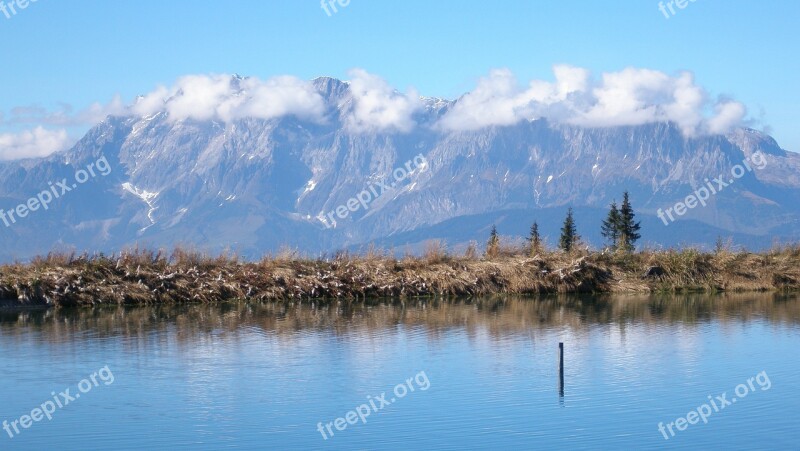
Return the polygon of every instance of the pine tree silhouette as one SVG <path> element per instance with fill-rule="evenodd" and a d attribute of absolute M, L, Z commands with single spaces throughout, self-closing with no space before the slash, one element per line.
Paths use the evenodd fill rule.
<path fill-rule="evenodd" d="M 570 206 L 561 231 L 560 244 L 560 248 L 566 252 L 570 252 L 580 237 L 577 233 L 576 227 L 573 216 L 573 210 Z"/>
<path fill-rule="evenodd" d="M 638 233 L 641 228 L 640 222 L 635 222 L 635 214 L 631 205 L 628 191 L 624 191 L 623 202 L 619 210 L 620 224 L 618 231 L 619 235 L 619 248 L 627 252 L 632 252 L 635 248 L 635 244 L 642 236 Z"/>

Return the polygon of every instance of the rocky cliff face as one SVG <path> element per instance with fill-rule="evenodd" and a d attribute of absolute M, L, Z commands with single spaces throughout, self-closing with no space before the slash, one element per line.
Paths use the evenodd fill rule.
<path fill-rule="evenodd" d="M 170 121 L 166 112 L 146 116 L 108 117 L 67 152 L 42 159 L 0 163 L 0 207 L 8 212 L 49 187 L 48 182 L 75 179 L 75 172 L 105 157 L 111 168 L 109 175 L 92 177 L 54 201 L 7 226 L 0 221 L 0 259 L 22 259 L 57 248 L 110 252 L 134 244 L 152 247 L 184 245 L 216 251 L 227 248 L 253 258 L 286 245 L 316 254 L 375 241 L 385 246 L 415 244 L 429 238 L 446 239 L 452 247 L 472 239 L 484 241 L 488 225 L 498 223 L 502 234 L 522 234 L 536 218 L 547 233 L 555 234 L 567 205 L 577 207 L 579 232 L 599 246 L 599 220 L 606 205 L 628 188 L 645 227 L 644 241 L 666 244 L 713 242 L 717 235 L 730 236 L 751 246 L 768 246 L 775 237 L 796 239 L 800 214 L 800 155 L 784 151 L 769 136 L 744 128 L 725 135 L 686 138 L 675 124 L 663 123 L 627 127 L 587 128 L 550 123 L 544 119 L 468 132 L 445 132 L 434 125 L 454 102 L 426 97 L 415 118 L 419 126 L 410 132 L 354 133 L 345 126 L 344 117 L 353 107 L 348 83 L 321 77 L 313 85 L 326 101 L 326 121 L 305 120 L 289 116 L 270 120 L 246 118 L 225 123 L 193 120 Z M 655 215 L 722 174 L 729 180 L 732 168 L 757 152 L 765 155 L 763 168 L 750 171 L 708 200 L 708 206 L 694 209 L 667 227 Z M 347 211 L 346 217 L 336 216 L 337 208 L 366 190 L 371 199 Z M 397 181 L 398 167 L 408 174 Z"/>

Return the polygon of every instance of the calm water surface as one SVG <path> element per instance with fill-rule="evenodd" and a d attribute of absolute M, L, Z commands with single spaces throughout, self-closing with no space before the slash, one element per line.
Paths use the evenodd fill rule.
<path fill-rule="evenodd" d="M 97 372 L 95 385 L 72 402 L 11 437 L 0 429 L 0 449 L 346 449 L 653 449 L 657 448 L 798 449 L 800 438 L 800 297 L 780 295 L 728 295 L 722 296 L 570 298 L 526 299 L 502 297 L 466 300 L 323 307 L 237 303 L 220 306 L 152 307 L 0 312 L 0 419 L 11 423 L 70 387 L 70 397 L 80 393 L 79 382 Z M 724 392 L 730 401 L 741 383 L 749 393 L 706 419 L 665 440 L 657 424 L 672 422 Z M 326 439 L 317 429 L 385 393 L 396 401 L 356 423 Z M 565 342 L 565 391 L 560 397 L 556 361 L 558 342 Z M 416 389 L 399 399 L 393 388 L 407 382 Z"/>

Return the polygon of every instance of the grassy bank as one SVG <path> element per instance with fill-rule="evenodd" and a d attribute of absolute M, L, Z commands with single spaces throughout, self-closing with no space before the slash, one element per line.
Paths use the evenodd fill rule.
<path fill-rule="evenodd" d="M 483 295 L 497 293 L 517 294 L 631 292 L 688 292 L 797 290 L 800 286 L 800 246 L 784 246 L 762 253 L 722 251 L 706 253 L 691 249 L 623 254 L 592 252 L 544 252 L 530 258 L 520 251 L 507 250 L 492 258 L 450 255 L 440 246 L 430 246 L 424 256 L 398 258 L 373 250 L 362 256 L 342 255 L 327 259 L 302 259 L 291 254 L 266 258 L 258 262 L 242 262 L 230 256 L 210 257 L 178 249 L 170 254 L 137 250 L 114 257 L 54 254 L 22 264 L 0 266 L 0 306 L 67 306 L 105 304 L 139 304 L 225 301 L 235 299 L 274 300 L 330 300 L 393 297 Z"/>

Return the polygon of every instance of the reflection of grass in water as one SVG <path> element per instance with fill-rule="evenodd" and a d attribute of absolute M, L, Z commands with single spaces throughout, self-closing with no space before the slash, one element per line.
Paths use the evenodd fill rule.
<path fill-rule="evenodd" d="M 325 331 L 340 335 L 355 333 L 380 334 L 395 327 L 420 328 L 432 337 L 439 337 L 448 330 L 462 329 L 472 333 L 483 330 L 498 339 L 509 333 L 539 333 L 563 327 L 576 331 L 584 331 L 593 326 L 608 324 L 682 324 L 690 327 L 714 321 L 733 323 L 758 319 L 777 324 L 800 325 L 800 296 L 781 294 L 755 294 L 621 296 L 617 295 L 589 296 L 556 295 L 539 298 L 524 298 L 516 296 L 496 296 L 469 298 L 414 300 L 399 302 L 343 302 L 329 305 L 248 302 L 242 301 L 210 305 L 180 305 L 128 306 L 26 310 L 0 310 L 0 334 L 7 337 L 35 330 L 46 340 L 59 341 L 81 340 L 88 336 L 137 338 L 146 343 L 155 335 L 172 337 L 178 344 L 185 344 L 217 334 L 236 336 L 243 330 L 288 337 L 304 330 Z"/>
<path fill-rule="evenodd" d="M 492 258 L 452 256 L 443 244 L 431 245 L 422 257 L 405 256 L 399 260 L 387 252 L 371 248 L 363 257 L 342 253 L 328 259 L 303 259 L 295 252 L 287 252 L 255 262 L 239 262 L 237 258 L 224 255 L 215 257 L 179 249 L 169 253 L 133 249 L 117 257 L 55 254 L 28 263 L 0 266 L 0 302 L 64 306 L 110 304 L 205 303 L 237 299 L 298 301 L 313 299 L 320 303 L 369 298 L 410 298 L 435 295 L 457 296 L 486 295 L 492 293 L 517 294 L 633 292 L 686 292 L 755 291 L 800 289 L 800 246 L 778 248 L 763 254 L 736 252 L 721 248 L 711 254 L 692 249 L 641 252 L 636 254 L 542 252 L 531 259 L 522 249 L 504 249 Z"/>

